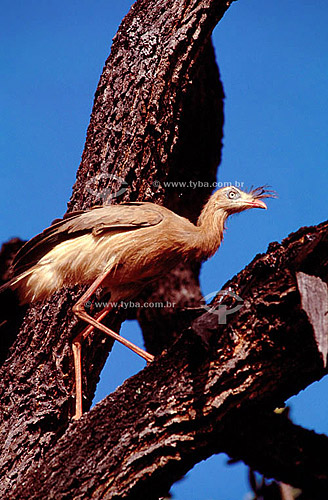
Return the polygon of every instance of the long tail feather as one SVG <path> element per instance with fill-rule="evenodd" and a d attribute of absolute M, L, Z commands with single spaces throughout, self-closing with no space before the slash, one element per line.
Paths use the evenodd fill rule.
<path fill-rule="evenodd" d="M 12 279 L 0 286 L 0 294 L 2 293 L 9 288 L 15 289 L 18 288 L 21 283 L 21 281 L 28 277 L 33 271 L 33 267 L 17 276 L 13 277 Z"/>

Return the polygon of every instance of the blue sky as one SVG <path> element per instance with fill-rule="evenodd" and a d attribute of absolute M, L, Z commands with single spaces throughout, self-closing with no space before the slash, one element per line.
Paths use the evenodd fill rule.
<path fill-rule="evenodd" d="M 268 1 L 240 0 L 233 4 L 214 32 L 214 43 L 226 95 L 223 158 L 219 173 L 219 181 L 244 182 L 244 186 L 270 184 L 279 194 L 279 200 L 268 200 L 269 211 L 253 210 L 230 219 L 224 242 L 216 256 L 203 266 L 201 279 L 204 295 L 218 289 L 224 282 L 241 269 L 259 252 L 264 252 L 270 241 L 280 240 L 301 226 L 316 224 L 327 219 L 327 197 L 328 175 L 327 167 L 328 41 L 328 6 L 325 1 L 286 0 Z M 108 0 L 27 1 L 2 0 L 1 30 L 2 38 L 0 49 L 2 76 L 0 83 L 0 133 L 2 182 L 0 242 L 4 242 L 13 236 L 29 239 L 65 212 L 82 151 L 96 87 L 113 37 L 122 18 L 132 2 Z M 173 488 L 174 498 L 196 500 L 241 500 L 247 494 L 246 468 L 240 465 L 225 467 L 226 456 L 218 456 L 200 464 Z M 291 400 L 292 416 L 296 422 L 318 431 L 328 433 L 327 380 L 322 380 Z M 127 377 L 143 367 L 143 362 L 116 345 L 103 373 L 95 400 L 102 399 Z M 123 333 L 135 341 L 142 342 L 137 325 L 130 321 L 124 325 Z"/>

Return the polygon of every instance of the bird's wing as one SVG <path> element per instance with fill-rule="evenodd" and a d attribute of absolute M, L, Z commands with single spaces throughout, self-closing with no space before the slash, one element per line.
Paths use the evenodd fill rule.
<path fill-rule="evenodd" d="M 66 215 L 63 219 L 54 221 L 53 224 L 27 242 L 17 253 L 13 262 L 13 268 L 14 276 L 16 276 L 35 264 L 47 253 L 58 244 L 69 239 L 91 233 L 97 236 L 107 232 L 118 230 L 125 231 L 158 225 L 165 218 L 159 206 L 151 203 L 134 202 L 116 205 L 98 206 L 86 211 L 73 212 Z"/>

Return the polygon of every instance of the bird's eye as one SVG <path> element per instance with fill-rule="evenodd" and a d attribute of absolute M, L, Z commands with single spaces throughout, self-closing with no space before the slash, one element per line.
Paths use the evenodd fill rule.
<path fill-rule="evenodd" d="M 240 197 L 240 195 L 237 191 L 232 190 L 228 191 L 227 196 L 227 197 L 232 200 L 236 199 Z"/>

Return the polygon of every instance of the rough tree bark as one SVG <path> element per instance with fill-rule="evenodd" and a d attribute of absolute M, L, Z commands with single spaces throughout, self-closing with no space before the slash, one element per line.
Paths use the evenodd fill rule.
<path fill-rule="evenodd" d="M 171 484 L 200 460 L 222 451 L 242 460 L 264 474 L 297 486 L 310 493 L 312 498 L 326 498 L 328 491 L 328 438 L 294 425 L 283 416 L 274 414 L 273 409 L 283 401 L 326 373 L 324 354 L 327 336 L 320 321 L 313 320 L 312 307 L 301 303 L 306 292 L 308 305 L 318 296 L 317 285 L 321 288 L 315 316 L 322 319 L 327 312 L 327 287 L 328 263 L 326 259 L 328 243 L 328 222 L 316 227 L 302 229 L 279 244 L 272 245 L 267 254 L 257 256 L 251 264 L 224 286 L 244 297 L 244 307 L 232 315 L 227 325 L 218 323 L 218 314 L 207 312 L 195 320 L 173 345 L 144 370 L 127 381 L 77 422 L 70 425 L 65 434 L 25 476 L 23 481 L 12 495 L 13 499 L 69 498 L 74 491 L 74 498 L 110 499 L 127 498 L 158 498 L 167 492 Z M 218 301 L 220 307 L 231 307 L 229 296 L 224 302 Z"/>
<path fill-rule="evenodd" d="M 288 423 L 288 434 L 284 434 L 287 424 L 270 411 L 278 404 L 324 374 L 327 343 L 327 331 L 325 319 L 327 270 L 327 223 L 318 227 L 301 230 L 280 245 L 276 244 L 227 284 L 244 299 L 244 307 L 230 319 L 227 326 L 218 324 L 218 314 L 206 313 L 191 323 L 184 331 L 178 315 L 140 317 L 148 349 L 156 354 L 166 350 L 153 364 L 128 381 L 77 422 L 70 421 L 74 399 L 71 340 L 82 327 L 72 315 L 71 306 L 83 292 L 80 287 L 59 292 L 46 303 L 30 307 L 20 328 L 13 324 L 1 372 L 2 384 L 0 390 L 1 498 L 89 498 L 157 498 L 167 492 L 174 481 L 200 460 L 223 450 L 268 475 L 319 494 L 327 491 L 327 463 L 315 460 L 316 449 L 327 451 L 326 438 L 311 434 Z M 211 189 L 203 189 L 196 195 L 187 187 L 178 191 L 164 188 L 167 180 L 206 180 L 212 184 L 220 157 L 223 118 L 222 107 L 223 95 L 210 38 L 211 32 L 230 4 L 221 0 L 153 1 L 139 0 L 122 22 L 98 86 L 84 152 L 68 210 L 85 209 L 97 203 L 142 199 L 161 203 L 194 220 Z M 198 268 L 191 265 L 176 270 L 153 290 L 147 292 L 157 299 L 173 297 L 178 305 L 191 305 L 199 301 Z M 85 410 L 89 409 L 101 370 L 111 346 L 110 342 L 95 332 L 83 350 Z M 118 329 L 123 315 L 118 311 L 109 318 L 108 324 Z M 315 293 L 321 297 L 317 308 L 313 300 Z M 260 428 L 262 440 L 253 445 Z M 275 451 L 267 453 L 268 442 Z M 271 424 L 268 432 L 264 422 Z"/>

